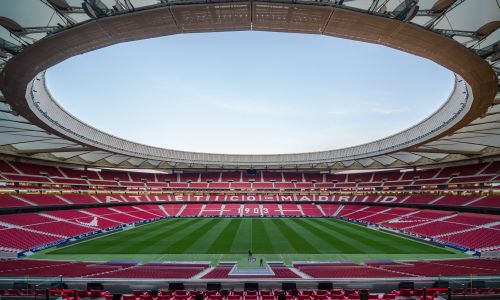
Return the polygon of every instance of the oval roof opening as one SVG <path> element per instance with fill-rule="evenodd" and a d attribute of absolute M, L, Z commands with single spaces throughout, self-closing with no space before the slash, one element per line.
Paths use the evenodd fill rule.
<path fill-rule="evenodd" d="M 431 61 L 386 47 L 325 36 L 251 31 L 253 32 L 236 32 L 183 34 L 115 45 L 71 58 L 51 68 L 47 73 L 47 85 L 53 97 L 67 110 L 81 120 L 101 130 L 132 141 L 171 149 L 200 152 L 239 154 L 276 154 L 318 151 L 348 147 L 376 140 L 398 132 L 419 122 L 436 110 L 450 94 L 454 81 L 453 73 Z"/>

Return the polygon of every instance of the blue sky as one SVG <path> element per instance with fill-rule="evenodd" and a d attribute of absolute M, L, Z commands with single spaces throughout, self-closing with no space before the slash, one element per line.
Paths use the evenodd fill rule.
<path fill-rule="evenodd" d="M 227 33 L 202 33 L 177 35 L 116 45 L 74 57 L 55 66 L 47 72 L 47 84 L 54 98 L 67 110 L 82 120 L 109 133 L 141 143 L 180 150 L 222 153 L 239 153 L 260 154 L 305 152 L 341 148 L 371 141 L 396 133 L 422 120 L 439 107 L 451 92 L 454 77 L 451 72 L 430 61 L 381 46 L 323 36 L 262 32 L 231 32 Z"/>

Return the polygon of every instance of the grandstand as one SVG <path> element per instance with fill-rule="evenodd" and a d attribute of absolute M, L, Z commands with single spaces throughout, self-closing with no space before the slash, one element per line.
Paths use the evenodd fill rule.
<path fill-rule="evenodd" d="M 44 10 L 55 19 L 43 24 L 23 24 L 34 12 L 30 4 L 18 4 L 20 9 L 0 9 L 0 281 L 0 298 L 24 300 L 43 296 L 47 299 L 206 300 L 448 299 L 459 296 L 465 299 L 498 299 L 500 295 L 500 121 L 498 92 L 500 13 L 493 19 L 486 17 L 487 8 L 500 10 L 497 1 L 452 0 L 316 1 L 162 1 L 40 0 Z M 318 34 L 350 39 L 391 47 L 436 62 L 454 73 L 453 90 L 440 108 L 423 121 L 394 135 L 357 146 L 325 151 L 273 155 L 221 154 L 180 151 L 149 146 L 122 139 L 83 123 L 60 106 L 45 86 L 45 70 L 68 58 L 117 43 L 190 32 L 236 31 L 253 30 Z M 461 13 L 474 10 L 480 12 L 464 22 Z"/>

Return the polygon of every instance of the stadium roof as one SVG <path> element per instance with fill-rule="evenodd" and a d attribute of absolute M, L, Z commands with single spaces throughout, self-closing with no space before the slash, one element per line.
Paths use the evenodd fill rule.
<path fill-rule="evenodd" d="M 8 1 L 0 3 L 0 66 L 2 70 L 0 84 L 4 101 L 0 102 L 0 153 L 22 157 L 103 167 L 146 168 L 241 168 L 328 169 L 395 168 L 494 157 L 500 155 L 500 98 L 498 94 L 498 76 L 500 72 L 500 8 L 497 0 L 476 1 L 472 0 L 406 0 L 264 1 L 186 1 L 90 0 L 83 2 L 70 0 Z M 228 31 L 234 30 L 262 30 L 321 34 L 381 44 L 433 60 L 457 74 L 454 90 L 441 108 L 422 122 L 398 134 L 364 145 L 329 151 L 278 155 L 234 155 L 184 152 L 146 146 L 112 136 L 89 126 L 70 115 L 54 101 L 45 86 L 44 70 L 71 56 L 121 42 L 187 32 Z"/>

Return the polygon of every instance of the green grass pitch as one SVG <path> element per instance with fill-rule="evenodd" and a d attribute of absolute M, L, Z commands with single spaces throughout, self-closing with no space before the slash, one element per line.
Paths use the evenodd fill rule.
<path fill-rule="evenodd" d="M 378 231 L 336 219 L 313 218 L 184 218 L 182 219 L 167 219 L 121 232 L 88 240 L 61 248 L 51 249 L 46 252 L 47 256 L 54 255 L 121 255 L 142 255 L 159 254 L 163 255 L 188 254 L 195 255 L 218 254 L 246 254 L 250 248 L 255 254 L 294 254 L 306 256 L 310 254 L 353 254 L 357 255 L 382 254 L 386 255 L 397 254 L 433 254 L 444 255 L 453 253 L 447 249 L 438 247 Z"/>

